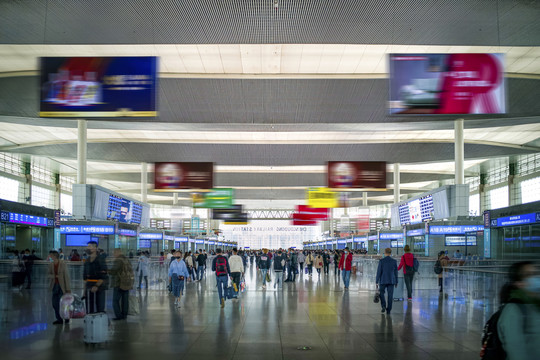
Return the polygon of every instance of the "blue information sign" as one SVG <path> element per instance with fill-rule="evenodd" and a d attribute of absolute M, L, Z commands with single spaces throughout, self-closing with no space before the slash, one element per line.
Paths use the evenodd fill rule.
<path fill-rule="evenodd" d="M 431 225 L 429 228 L 429 233 L 434 235 L 457 234 L 465 234 L 466 232 L 484 230 L 484 225 Z"/>
<path fill-rule="evenodd" d="M 539 217 L 539 213 L 530 213 L 528 214 L 518 215 L 506 217 L 504 217 L 496 219 L 497 221 L 497 226 L 502 227 L 500 226 L 505 226 L 520 225 L 534 223 L 538 221 Z"/>
<path fill-rule="evenodd" d="M 65 234 L 114 234 L 116 228 L 112 225 L 61 225 L 60 229 L 60 233 Z"/>
<path fill-rule="evenodd" d="M 154 240 L 162 240 L 163 238 L 163 234 L 161 233 L 140 233 L 139 235 L 139 239 Z"/>

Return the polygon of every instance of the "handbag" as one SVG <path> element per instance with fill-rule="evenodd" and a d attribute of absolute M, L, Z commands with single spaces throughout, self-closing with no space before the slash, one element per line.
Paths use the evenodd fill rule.
<path fill-rule="evenodd" d="M 376 292 L 373 298 L 373 302 L 375 303 L 379 303 L 380 301 L 380 296 L 379 287 L 377 284 L 376 288 Z"/>
<path fill-rule="evenodd" d="M 185 279 L 185 277 L 183 276 L 178 276 L 178 278 L 180 281 L 184 281 Z"/>

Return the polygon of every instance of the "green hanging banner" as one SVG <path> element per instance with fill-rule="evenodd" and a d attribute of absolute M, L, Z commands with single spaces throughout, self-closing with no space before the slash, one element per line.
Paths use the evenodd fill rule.
<path fill-rule="evenodd" d="M 233 206 L 234 198 L 234 189 L 230 188 L 221 188 L 217 189 L 212 189 L 208 192 L 200 193 L 193 194 L 193 208 L 230 208 Z"/>

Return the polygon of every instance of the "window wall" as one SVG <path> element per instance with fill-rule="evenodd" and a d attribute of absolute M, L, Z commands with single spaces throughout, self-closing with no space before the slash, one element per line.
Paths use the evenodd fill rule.
<path fill-rule="evenodd" d="M 18 201 L 19 185 L 19 181 L 5 177 L 0 176 L 0 198 L 10 201 L 16 202 Z"/>

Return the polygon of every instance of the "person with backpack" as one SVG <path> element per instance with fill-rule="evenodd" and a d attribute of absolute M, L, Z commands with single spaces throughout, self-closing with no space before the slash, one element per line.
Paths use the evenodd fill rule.
<path fill-rule="evenodd" d="M 113 265 L 109 270 L 109 274 L 112 275 L 111 284 L 113 288 L 113 309 L 116 317 L 112 320 L 122 320 L 127 318 L 129 307 L 129 290 L 133 289 L 134 278 L 135 278 L 131 263 L 129 261 L 121 252 L 120 247 L 113 250 L 113 255 L 115 259 Z"/>
<path fill-rule="evenodd" d="M 392 249 L 387 247 L 384 251 L 385 257 L 379 260 L 376 278 L 376 283 L 379 289 L 380 295 L 380 301 L 382 309 L 382 313 L 386 312 L 389 316 L 392 310 L 394 287 L 397 287 L 398 281 L 397 261 L 391 257 Z M 385 299 L 385 293 L 386 289 L 388 293 L 388 300 Z"/>
<path fill-rule="evenodd" d="M 443 291 L 443 268 L 447 266 L 448 264 L 449 259 L 444 251 L 440 251 L 438 255 L 438 259 L 435 264 L 434 267 L 434 272 L 438 275 L 439 291 L 441 294 Z"/>
<path fill-rule="evenodd" d="M 182 258 L 182 251 L 176 251 L 174 255 L 173 260 L 170 264 L 168 274 L 169 280 L 169 284 L 171 284 L 173 296 L 175 297 L 175 301 L 174 305 L 177 307 L 180 307 L 180 300 L 184 290 L 185 282 L 189 277 L 188 269 L 185 262 Z"/>
<path fill-rule="evenodd" d="M 216 251 L 217 255 L 212 262 L 212 271 L 215 271 L 218 290 L 218 295 L 221 307 L 222 309 L 225 305 L 225 301 L 226 299 L 225 295 L 227 290 L 228 282 L 228 278 L 231 273 L 228 260 L 222 253 L 222 251 L 219 247 Z"/>
<path fill-rule="evenodd" d="M 540 359 L 540 348 L 537 343 L 540 338 L 540 276 L 532 261 L 522 261 L 510 266 L 508 274 L 509 281 L 503 287 L 500 292 L 501 308 L 489 319 L 484 328 L 484 333 L 482 339 L 482 350 L 480 354 L 482 360 L 496 359 L 519 360 L 533 360 Z"/>
<path fill-rule="evenodd" d="M 411 302 L 412 300 L 412 285 L 414 274 L 418 266 L 415 266 L 415 264 L 418 264 L 418 261 L 410 251 L 410 246 L 405 244 L 404 251 L 404 255 L 402 255 L 399 266 L 398 267 L 398 271 L 403 268 L 404 280 L 407 289 L 407 293 L 408 301 Z"/>

